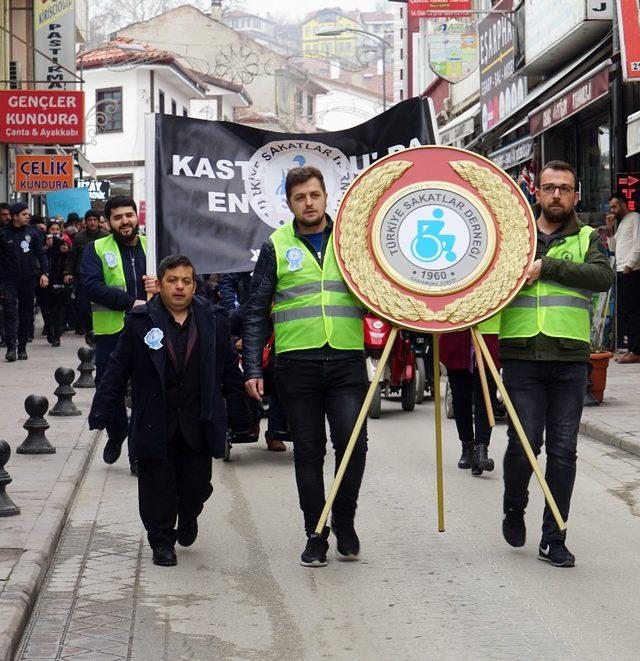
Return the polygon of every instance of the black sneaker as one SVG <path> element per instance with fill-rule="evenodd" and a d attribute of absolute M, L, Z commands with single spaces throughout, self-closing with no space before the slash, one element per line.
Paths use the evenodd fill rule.
<path fill-rule="evenodd" d="M 520 510 L 508 509 L 504 515 L 502 526 L 503 536 L 507 543 L 514 547 L 520 547 L 524 546 L 526 538 L 526 530 L 524 518 L 524 511 Z"/>
<path fill-rule="evenodd" d="M 301 556 L 300 564 L 305 567 L 322 567 L 327 565 L 327 553 L 329 546 L 326 535 L 319 535 L 315 533 L 309 533 L 305 549 Z"/>
<path fill-rule="evenodd" d="M 197 520 L 194 519 L 185 523 L 179 522 L 177 530 L 177 543 L 184 547 L 190 547 L 195 541 L 198 534 L 198 527 Z"/>
<path fill-rule="evenodd" d="M 342 561 L 355 561 L 359 559 L 360 547 L 359 539 L 354 528 L 353 523 L 346 525 L 337 525 L 332 520 L 331 529 L 337 540 L 336 551 L 336 557 Z"/>
<path fill-rule="evenodd" d="M 28 358 L 28 356 L 26 350 L 20 350 L 19 348 L 17 356 L 18 361 L 19 360 L 27 360 Z"/>
<path fill-rule="evenodd" d="M 177 565 L 177 559 L 174 548 L 170 547 L 157 547 L 153 549 L 153 565 L 168 567 Z"/>
<path fill-rule="evenodd" d="M 15 348 L 8 348 L 6 352 L 5 359 L 8 362 L 15 362 L 17 358 L 16 352 Z"/>
<path fill-rule="evenodd" d="M 112 440 L 108 439 L 103 451 L 103 458 L 104 462 L 108 464 L 112 464 L 116 462 L 120 456 L 121 452 L 122 444 Z"/>
<path fill-rule="evenodd" d="M 548 542 L 542 540 L 539 547 L 539 552 L 538 559 L 551 564 L 556 567 L 575 567 L 575 557 L 566 547 L 564 541 L 552 541 Z"/>

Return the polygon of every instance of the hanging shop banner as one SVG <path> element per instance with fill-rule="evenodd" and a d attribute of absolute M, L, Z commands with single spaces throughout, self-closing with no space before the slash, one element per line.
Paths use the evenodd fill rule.
<path fill-rule="evenodd" d="M 448 82 L 454 84 L 468 77 L 478 66 L 478 42 L 477 23 L 475 19 L 445 19 L 435 22 L 429 22 L 429 34 L 428 38 L 429 50 L 429 65 L 432 71 Z"/>
<path fill-rule="evenodd" d="M 252 271 L 262 244 L 274 230 L 293 219 L 286 203 L 285 182 L 288 170 L 294 167 L 315 166 L 323 172 L 328 195 L 327 213 L 333 218 L 344 192 L 359 173 L 378 159 L 404 149 L 434 143 L 434 132 L 426 100 L 415 98 L 404 101 L 365 123 L 343 131 L 312 134 L 292 134 L 271 132 L 228 122 L 207 121 L 160 114 L 153 116 L 155 154 L 147 174 L 147 190 L 156 190 L 155 200 L 149 211 L 154 221 L 158 259 L 175 252 L 188 255 L 199 272 L 208 273 Z"/>
<path fill-rule="evenodd" d="M 630 211 L 640 211 L 640 172 L 635 172 L 633 173 L 617 173 L 615 191 L 621 193 L 626 201 Z"/>
<path fill-rule="evenodd" d="M 486 132 L 517 110 L 523 104 L 527 94 L 527 76 L 515 76 L 515 41 L 516 33 L 513 23 L 505 15 L 491 14 L 479 23 L 480 95 L 482 131 Z M 506 0 L 495 6 L 497 10 L 512 11 L 513 0 Z"/>
<path fill-rule="evenodd" d="M 42 53 L 34 52 L 34 63 L 36 86 L 41 89 L 65 89 L 68 85 L 76 82 L 77 78 L 73 74 L 75 70 L 76 25 L 75 16 L 75 0 L 35 0 L 33 9 L 34 17 L 34 46 Z"/>
<path fill-rule="evenodd" d="M 472 10 L 472 0 L 408 0 L 409 8 L 409 14 L 411 17 L 426 18 L 434 19 L 439 15 L 434 12 L 442 11 L 443 16 L 447 15 L 447 12 L 456 11 Z"/>
<path fill-rule="evenodd" d="M 504 170 L 510 170 L 521 163 L 532 160 L 534 153 L 534 144 L 533 140 L 527 138 L 511 145 L 507 146 L 488 154 L 487 157 L 496 165 Z"/>
<path fill-rule="evenodd" d="M 65 220 L 72 211 L 82 217 L 91 206 L 88 189 L 84 188 L 69 188 L 71 189 L 46 194 L 47 215 L 51 217 L 60 216 Z"/>
<path fill-rule="evenodd" d="M 110 195 L 110 180 L 88 179 L 79 179 L 75 181 L 78 188 L 86 188 L 89 192 L 89 197 L 91 201 L 105 201 Z"/>
<path fill-rule="evenodd" d="M 84 92 L 73 91 L 0 90 L 0 143 L 39 144 L 78 144 L 84 142 Z"/>
<path fill-rule="evenodd" d="M 621 48 L 623 77 L 625 81 L 640 81 L 640 3 L 636 0 L 617 0 L 618 23 L 619 27 Z"/>
<path fill-rule="evenodd" d="M 16 155 L 16 171 L 15 188 L 16 192 L 35 193 L 44 193 L 73 188 L 74 163 L 72 155 Z"/>
<path fill-rule="evenodd" d="M 575 86 L 551 103 L 529 116 L 530 127 L 530 136 L 535 136 L 566 119 L 607 94 L 609 90 L 609 75 L 608 68 L 604 68 L 593 76 Z"/>

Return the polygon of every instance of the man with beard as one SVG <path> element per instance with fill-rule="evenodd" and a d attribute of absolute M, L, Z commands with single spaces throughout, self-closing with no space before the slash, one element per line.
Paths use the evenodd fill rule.
<path fill-rule="evenodd" d="M 135 201 L 125 196 L 115 196 L 106 201 L 104 214 L 110 225 L 111 234 L 88 244 L 84 250 L 80 266 L 80 277 L 91 304 L 92 318 L 95 341 L 96 385 L 98 386 L 106 370 L 110 354 L 115 348 L 124 325 L 125 313 L 134 307 L 145 303 L 147 291 L 153 293 L 156 289 L 154 276 L 146 276 L 146 239 L 138 233 L 137 207 Z M 128 423 L 123 391 L 106 429 L 108 437 L 103 453 L 104 462 L 114 464 L 120 456 L 122 444 L 127 435 Z M 136 474 L 135 462 L 130 459 L 131 473 Z"/>
<path fill-rule="evenodd" d="M 628 339 L 628 353 L 615 359 L 618 363 L 627 364 L 640 362 L 640 214 L 630 210 L 627 202 L 621 193 L 617 193 L 609 199 L 610 212 L 607 216 L 606 221 L 609 248 L 616 255 L 616 267 L 618 282 L 619 306 L 624 328 Z"/>
<path fill-rule="evenodd" d="M 568 517 L 576 470 L 577 437 L 585 394 L 590 351 L 590 305 L 592 292 L 607 291 L 613 283 L 614 276 L 597 230 L 581 224 L 574 211 L 578 200 L 577 177 L 573 166 L 561 161 L 550 161 L 540 171 L 537 198 L 540 205 L 540 215 L 537 220 L 537 243 L 535 259 L 528 272 L 526 283 L 511 304 L 502 311 L 499 339 L 499 349 L 505 384 L 536 456 L 540 453 L 544 434 L 546 446 L 546 480 L 565 522 Z M 509 442 L 504 461 L 504 503 L 503 536 L 510 545 L 521 548 L 525 542 L 524 512 L 528 502 L 528 486 L 532 469 L 511 422 L 508 431 Z M 550 509 L 545 506 L 538 559 L 559 567 L 574 567 L 575 558 L 565 545 L 566 533 L 559 530 Z"/>
<path fill-rule="evenodd" d="M 285 186 L 287 203 L 295 219 L 273 233 L 263 245 L 254 272 L 243 325 L 243 361 L 248 394 L 259 400 L 264 393 L 262 355 L 270 312 L 274 323 L 276 357 L 275 384 L 286 412 L 293 441 L 296 479 L 308 542 L 299 562 L 306 567 L 326 566 L 329 528 L 316 535 L 315 529 L 325 503 L 323 469 L 326 442 L 325 417 L 329 423 L 337 468 L 341 460 L 366 394 L 368 384 L 363 343 L 362 310 L 357 300 L 348 290 L 339 270 L 333 247 L 331 219 L 326 214 L 327 195 L 322 173 L 313 166 L 289 170 Z M 364 427 L 358 439 L 332 510 L 331 528 L 337 539 L 337 555 L 340 560 L 358 560 L 360 546 L 354 523 L 358 495 L 364 471 L 367 447 L 366 431 Z"/>

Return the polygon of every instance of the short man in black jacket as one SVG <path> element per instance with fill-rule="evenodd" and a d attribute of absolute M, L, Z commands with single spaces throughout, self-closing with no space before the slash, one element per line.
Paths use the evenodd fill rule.
<path fill-rule="evenodd" d="M 43 246 L 40 232 L 36 228 L 29 225 L 30 217 L 27 203 L 19 202 L 10 206 L 11 222 L 0 230 L 0 280 L 3 286 L 3 302 L 5 314 L 5 327 L 4 338 L 7 346 L 6 360 L 13 363 L 16 359 L 16 336 L 17 338 L 17 358 L 22 361 L 27 359 L 26 345 L 33 320 L 33 306 L 36 284 L 45 288 L 48 284 L 48 261 Z"/>
<path fill-rule="evenodd" d="M 126 318 L 125 326 L 94 399 L 89 419 L 91 428 L 104 428 L 118 403 L 120 394 L 128 379 L 132 378 L 133 398 L 130 452 L 138 463 L 140 513 L 153 551 L 153 563 L 162 566 L 176 565 L 174 545 L 191 546 L 198 533 L 197 518 L 211 493 L 212 457 L 224 456 L 227 420 L 234 431 L 246 432 L 251 424 L 237 355 L 231 343 L 228 320 L 224 313 L 218 314 L 208 301 L 195 296 L 195 269 L 185 256 L 169 256 L 158 267 L 159 294 L 147 303 L 134 308 Z"/>

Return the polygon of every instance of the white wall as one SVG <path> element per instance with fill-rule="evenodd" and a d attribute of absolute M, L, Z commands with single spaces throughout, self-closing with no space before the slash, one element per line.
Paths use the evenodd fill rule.
<path fill-rule="evenodd" d="M 382 112 L 382 98 L 366 94 L 361 94 L 351 88 L 333 88 L 323 79 L 320 84 L 330 89 L 328 94 L 316 96 L 316 124 L 319 130 L 333 131 L 345 129 L 362 123 Z"/>

